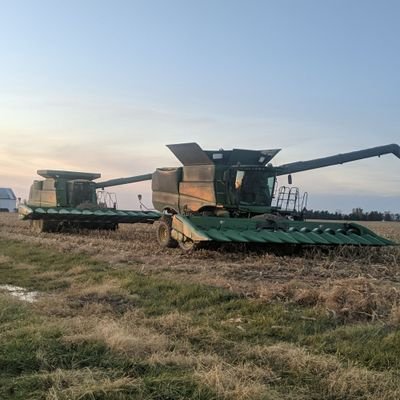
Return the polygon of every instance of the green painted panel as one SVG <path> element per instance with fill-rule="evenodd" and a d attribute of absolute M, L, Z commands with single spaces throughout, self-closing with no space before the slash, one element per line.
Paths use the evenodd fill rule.
<path fill-rule="evenodd" d="M 279 238 L 286 243 L 297 244 L 299 243 L 293 236 L 291 232 L 275 231 L 274 234 L 275 235 Z"/>
<path fill-rule="evenodd" d="M 230 229 L 228 230 L 224 230 L 224 235 L 226 236 L 233 241 L 240 242 L 249 242 L 250 240 L 245 238 L 240 232 Z"/>
<path fill-rule="evenodd" d="M 357 235 L 353 233 L 349 233 L 348 236 L 352 238 L 353 240 L 358 241 L 359 244 L 364 245 L 370 245 L 372 244 L 368 239 L 363 237 L 364 236 Z"/>
<path fill-rule="evenodd" d="M 371 243 L 376 245 L 380 245 L 380 246 L 388 244 L 384 239 L 384 238 L 379 237 L 375 237 L 369 234 L 365 234 L 364 237 L 365 238 L 369 240 L 370 242 Z"/>
<path fill-rule="evenodd" d="M 306 232 L 308 233 L 304 233 L 307 237 L 311 238 L 316 244 L 332 244 L 320 235 L 314 232 Z"/>
<path fill-rule="evenodd" d="M 358 245 L 359 243 L 348 236 L 340 232 L 336 232 L 335 234 L 342 242 L 342 244 L 353 245 Z"/>
<path fill-rule="evenodd" d="M 292 231 L 291 230 L 291 234 L 299 243 L 306 244 L 315 244 L 315 243 L 311 238 L 300 232 Z"/>
<path fill-rule="evenodd" d="M 273 231 L 261 230 L 259 234 L 264 238 L 266 242 L 278 244 L 284 243 L 284 241 L 279 238 Z"/>
<path fill-rule="evenodd" d="M 224 242 L 231 242 L 232 240 L 221 232 L 221 231 L 215 229 L 211 229 L 205 232 L 205 233 L 214 240 Z"/>
<path fill-rule="evenodd" d="M 321 234 L 320 233 L 321 237 L 322 237 L 330 243 L 333 244 L 340 245 L 344 243 L 334 234 L 326 233 L 325 232 Z"/>
<path fill-rule="evenodd" d="M 249 231 L 243 231 L 242 230 L 241 235 L 253 242 L 260 243 L 266 243 L 266 240 L 257 232 L 252 231 L 248 230 Z"/>

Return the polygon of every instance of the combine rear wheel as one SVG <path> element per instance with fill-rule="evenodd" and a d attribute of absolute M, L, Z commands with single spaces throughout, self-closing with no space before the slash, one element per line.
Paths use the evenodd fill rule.
<path fill-rule="evenodd" d="M 160 220 L 158 225 L 157 228 L 156 234 L 157 236 L 157 240 L 160 246 L 164 248 L 173 248 L 177 247 L 178 243 L 176 240 L 172 238 L 171 234 L 172 226 L 172 218 L 168 216 L 163 216 Z"/>

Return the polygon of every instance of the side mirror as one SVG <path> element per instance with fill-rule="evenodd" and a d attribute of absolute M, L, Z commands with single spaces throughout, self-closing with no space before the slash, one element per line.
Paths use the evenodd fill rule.
<path fill-rule="evenodd" d="M 291 174 L 289 174 L 288 177 L 288 184 L 291 185 L 292 185 L 293 182 Z"/>
<path fill-rule="evenodd" d="M 137 195 L 139 202 L 142 200 L 142 195 L 140 194 Z"/>

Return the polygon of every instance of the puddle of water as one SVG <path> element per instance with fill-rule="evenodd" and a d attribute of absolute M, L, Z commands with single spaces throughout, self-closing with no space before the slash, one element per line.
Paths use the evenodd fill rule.
<path fill-rule="evenodd" d="M 32 303 L 37 300 L 36 299 L 38 292 L 34 291 L 27 291 L 25 288 L 7 284 L 5 285 L 0 285 L 0 290 L 2 291 L 6 291 L 10 294 L 20 299 L 21 300 L 26 301 L 30 303 Z"/>

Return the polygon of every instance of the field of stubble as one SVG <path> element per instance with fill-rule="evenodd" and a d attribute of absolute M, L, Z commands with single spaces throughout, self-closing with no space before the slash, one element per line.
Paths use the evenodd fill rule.
<path fill-rule="evenodd" d="M 207 250 L 186 254 L 177 249 L 161 250 L 155 240 L 154 225 L 124 225 L 116 232 L 92 232 L 36 235 L 30 231 L 28 223 L 17 220 L 14 214 L 0 214 L 0 284 L 12 284 L 39 292 L 36 302 L 29 304 L 14 299 L 4 291 L 0 293 L 0 371 L 0 398 L 77 399 L 360 399 L 400 399 L 400 248 L 368 249 L 347 249 L 326 253 L 311 251 L 301 256 L 281 256 L 238 248 Z M 400 223 L 369 223 L 369 227 L 384 236 L 400 242 Z"/>

